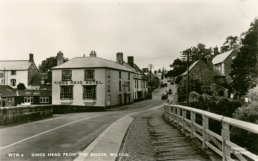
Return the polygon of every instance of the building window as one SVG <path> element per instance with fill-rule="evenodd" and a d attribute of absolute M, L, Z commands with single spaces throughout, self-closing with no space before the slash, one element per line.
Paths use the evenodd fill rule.
<path fill-rule="evenodd" d="M 128 80 L 130 80 L 130 73 L 128 71 Z"/>
<path fill-rule="evenodd" d="M 119 94 L 119 103 L 121 106 L 122 102 L 122 96 L 123 95 Z"/>
<path fill-rule="evenodd" d="M 128 91 L 130 91 L 130 82 L 128 82 Z"/>
<path fill-rule="evenodd" d="M 95 74 L 94 70 L 85 70 L 84 73 L 84 80 L 94 80 Z"/>
<path fill-rule="evenodd" d="M 83 86 L 83 99 L 94 99 L 95 101 L 96 97 L 96 86 Z"/>
<path fill-rule="evenodd" d="M 16 79 L 12 79 L 10 80 L 11 82 L 11 86 L 16 86 Z"/>
<path fill-rule="evenodd" d="M 24 103 L 33 103 L 34 101 L 33 102 L 33 97 L 24 97 Z"/>
<path fill-rule="evenodd" d="M 62 79 L 63 81 L 72 80 L 72 70 L 62 70 Z"/>
<path fill-rule="evenodd" d="M 119 81 L 119 91 L 121 91 L 121 81 Z"/>
<path fill-rule="evenodd" d="M 61 87 L 60 98 L 61 99 L 73 99 L 73 86 L 59 86 Z"/>
<path fill-rule="evenodd" d="M 121 79 L 122 78 L 121 71 L 119 71 L 119 79 Z"/>
<path fill-rule="evenodd" d="M 135 80 L 135 88 L 137 88 L 137 80 Z"/>
<path fill-rule="evenodd" d="M 110 90 L 111 86 L 110 88 L 111 84 L 110 80 L 108 80 L 107 88 L 107 92 L 108 92 L 112 91 Z"/>
<path fill-rule="evenodd" d="M 40 103 L 49 103 L 49 97 L 40 97 Z"/>
<path fill-rule="evenodd" d="M 4 73 L 2 72 L 0 72 L 0 78 L 4 78 Z"/>
<path fill-rule="evenodd" d="M 10 102 L 12 102 L 12 98 L 11 97 L 7 97 L 7 101 Z"/>
<path fill-rule="evenodd" d="M 107 78 L 110 78 L 111 77 L 110 73 L 110 69 L 108 69 L 107 72 Z"/>
<path fill-rule="evenodd" d="M 16 70 L 11 70 L 11 75 L 16 75 Z"/>

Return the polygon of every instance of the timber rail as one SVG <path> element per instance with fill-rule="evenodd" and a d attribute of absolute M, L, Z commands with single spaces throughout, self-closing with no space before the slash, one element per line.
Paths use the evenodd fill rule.
<path fill-rule="evenodd" d="M 202 143 L 202 147 L 205 149 L 210 149 L 222 157 L 223 161 L 236 160 L 244 161 L 251 160 L 258 161 L 258 156 L 249 151 L 244 148 L 237 145 L 230 140 L 230 127 L 236 127 L 240 129 L 246 130 L 252 133 L 258 134 L 258 125 L 251 123 L 239 120 L 226 117 L 202 110 L 197 109 L 185 106 L 177 105 L 172 105 L 164 104 L 164 113 L 165 119 L 171 122 L 180 127 L 185 131 L 188 131 L 191 135 L 191 137 L 195 137 L 199 139 Z M 221 133 L 219 134 L 216 133 L 209 128 L 209 121 L 214 120 L 221 124 Z M 200 120 L 197 122 L 197 115 Z"/>

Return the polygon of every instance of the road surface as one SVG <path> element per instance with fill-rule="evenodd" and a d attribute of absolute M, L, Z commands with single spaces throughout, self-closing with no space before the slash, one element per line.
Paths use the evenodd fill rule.
<path fill-rule="evenodd" d="M 73 160 L 79 152 L 83 151 L 98 135 L 114 122 L 127 114 L 135 112 L 140 112 L 162 104 L 165 101 L 161 101 L 161 94 L 165 89 L 159 89 L 153 92 L 152 100 L 147 100 L 129 105 L 125 106 L 119 110 L 115 110 L 103 112 L 72 113 L 71 114 L 57 115 L 48 119 L 12 126 L 0 127 L 0 161 L 13 160 L 29 160 L 33 161 L 40 160 Z"/>

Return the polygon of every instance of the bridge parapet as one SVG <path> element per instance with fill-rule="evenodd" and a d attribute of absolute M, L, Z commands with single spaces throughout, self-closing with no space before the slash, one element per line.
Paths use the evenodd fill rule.
<path fill-rule="evenodd" d="M 182 128 L 190 133 L 192 137 L 198 138 L 202 143 L 202 147 L 206 149 L 208 148 L 212 150 L 223 158 L 223 161 L 235 160 L 236 159 L 242 161 L 251 160 L 258 161 L 258 155 L 254 154 L 246 149 L 237 145 L 230 140 L 230 127 L 236 127 L 240 129 L 246 130 L 253 133 L 258 134 L 258 125 L 251 123 L 239 120 L 226 117 L 202 110 L 185 106 L 177 105 L 172 105 L 164 104 L 164 115 L 166 120 Z M 220 124 L 221 130 L 219 134 L 210 129 L 209 124 L 210 121 L 215 121 Z"/>

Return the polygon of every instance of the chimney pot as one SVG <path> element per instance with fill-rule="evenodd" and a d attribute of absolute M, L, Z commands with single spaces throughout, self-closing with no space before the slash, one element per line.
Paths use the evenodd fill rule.
<path fill-rule="evenodd" d="M 122 64 L 123 66 L 123 61 L 124 63 L 123 58 L 123 53 L 122 52 L 118 52 L 116 56 L 117 60 L 116 58 L 117 63 Z"/>
<path fill-rule="evenodd" d="M 134 66 L 134 58 L 135 57 L 131 56 L 126 57 L 129 59 L 127 60 L 129 65 L 132 67 Z"/>
<path fill-rule="evenodd" d="M 63 54 L 60 50 L 57 54 L 57 66 L 63 64 L 64 61 Z"/>
<path fill-rule="evenodd" d="M 29 56 L 29 62 L 34 62 L 34 57 L 33 53 L 30 53 Z"/>
<path fill-rule="evenodd" d="M 90 53 L 90 57 L 96 57 L 97 55 L 95 51 L 91 51 Z"/>

